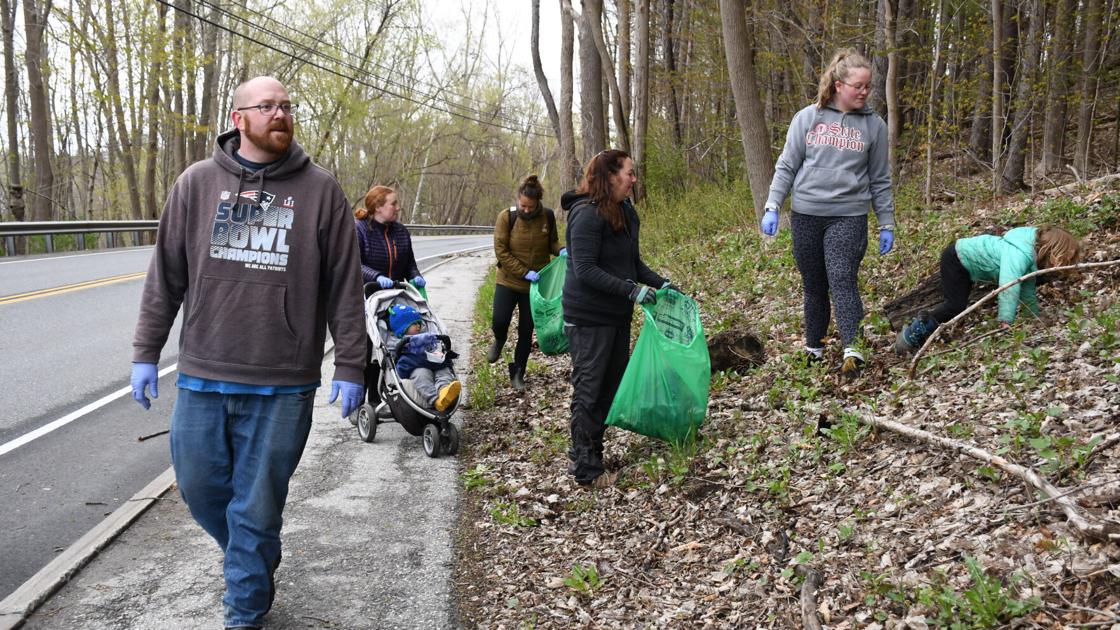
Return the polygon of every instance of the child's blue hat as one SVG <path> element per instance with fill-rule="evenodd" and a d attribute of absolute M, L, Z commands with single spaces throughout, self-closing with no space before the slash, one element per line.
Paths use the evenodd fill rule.
<path fill-rule="evenodd" d="M 421 314 L 414 307 L 403 304 L 393 304 L 389 310 L 389 323 L 390 327 L 396 336 L 403 337 L 409 326 L 418 321 L 422 320 Z"/>

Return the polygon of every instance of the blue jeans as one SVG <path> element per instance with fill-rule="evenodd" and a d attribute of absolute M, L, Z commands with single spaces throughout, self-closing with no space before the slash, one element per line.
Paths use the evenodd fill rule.
<path fill-rule="evenodd" d="M 209 393 L 180 389 L 173 413 L 170 436 L 171 457 L 180 492 L 194 519 L 215 539 L 223 551 L 226 588 L 223 599 L 226 626 L 259 626 L 270 606 L 271 576 L 280 560 L 282 514 L 288 491 L 289 481 L 301 458 L 310 430 L 315 390 L 291 394 L 266 395 Z"/>

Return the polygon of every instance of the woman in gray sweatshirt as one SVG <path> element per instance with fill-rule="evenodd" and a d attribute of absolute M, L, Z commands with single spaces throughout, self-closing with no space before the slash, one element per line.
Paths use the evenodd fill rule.
<path fill-rule="evenodd" d="M 777 162 L 761 227 L 764 234 L 772 236 L 777 233 L 779 209 L 792 190 L 791 226 L 794 255 L 804 284 L 804 323 L 807 359 L 812 363 L 823 359 L 823 341 L 830 319 L 830 292 L 844 349 L 841 374 L 849 379 L 858 376 L 865 359 L 854 347 L 864 313 L 857 282 L 858 271 L 867 247 L 867 214 L 873 206 L 879 229 L 880 255 L 888 253 L 893 245 L 893 200 L 886 125 L 880 117 L 864 105 L 871 86 L 871 65 L 865 57 L 849 49 L 838 51 L 821 77 L 817 102 L 796 113 L 790 125 L 784 148 Z"/>

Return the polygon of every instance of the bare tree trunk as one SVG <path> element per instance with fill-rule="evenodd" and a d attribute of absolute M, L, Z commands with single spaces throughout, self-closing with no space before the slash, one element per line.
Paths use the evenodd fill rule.
<path fill-rule="evenodd" d="M 662 46 L 666 70 L 669 95 L 668 108 L 675 146 L 680 148 L 683 144 L 683 131 L 681 126 L 679 100 L 676 87 L 677 73 L 675 54 L 675 36 L 674 32 L 675 24 L 674 14 L 675 0 L 665 0 L 665 12 L 666 20 L 663 33 Z"/>
<path fill-rule="evenodd" d="M 924 203 L 927 208 L 932 207 L 932 178 L 934 129 L 937 119 L 935 113 L 936 101 L 935 96 L 939 83 L 939 76 L 937 69 L 941 61 L 943 0 L 939 0 L 934 18 L 934 52 L 933 71 L 930 76 L 927 106 L 927 115 L 926 126 L 927 130 L 926 145 L 926 158 Z"/>
<path fill-rule="evenodd" d="M 140 220 L 143 216 L 137 170 L 137 157 L 135 147 L 127 127 L 127 120 L 123 105 L 119 74 L 119 65 L 114 15 L 113 8 L 116 0 L 106 0 L 104 4 L 106 37 L 103 43 L 107 69 L 107 77 L 108 97 L 111 102 L 113 115 L 116 120 L 115 132 L 117 133 L 121 160 L 125 175 L 132 218 Z"/>
<path fill-rule="evenodd" d="M 874 53 L 872 59 L 873 70 L 872 75 L 872 89 L 867 100 L 867 105 L 876 111 L 882 118 L 887 119 L 888 111 L 886 99 L 886 85 L 888 66 L 888 58 L 885 50 L 887 39 L 886 31 L 887 25 L 887 10 L 886 5 L 889 0 L 877 0 L 876 23 L 873 45 Z"/>
<path fill-rule="evenodd" d="M 977 90 L 972 119 L 969 144 L 971 149 L 979 160 L 986 161 L 990 158 L 991 140 L 991 133 L 992 127 L 990 117 L 991 93 L 992 82 L 991 78 L 992 60 L 991 55 L 985 55 L 977 78 L 976 89 Z"/>
<path fill-rule="evenodd" d="M 8 0 L 0 0 L 4 55 L 8 158 L 7 170 L 8 180 L 8 207 L 14 220 L 23 222 L 25 215 L 19 145 L 18 122 L 19 113 L 18 102 L 19 79 L 15 64 L 14 48 L 15 6 Z"/>
<path fill-rule="evenodd" d="M 581 165 L 577 158 L 573 121 L 573 105 L 574 97 L 573 74 L 574 40 L 574 20 L 563 8 L 560 15 L 561 25 L 561 98 L 559 115 L 560 125 L 560 148 L 563 178 L 567 187 L 574 187 L 581 177 Z M 561 6 L 568 0 L 560 0 Z"/>
<path fill-rule="evenodd" d="M 199 130 L 195 135 L 193 152 L 197 159 L 204 157 L 212 135 L 216 133 L 217 113 L 216 95 L 218 79 L 218 54 L 217 50 L 218 26 L 222 17 L 215 6 L 211 11 L 208 19 L 214 23 L 201 26 L 203 39 L 203 86 L 201 106 L 201 110 L 198 114 L 198 122 Z"/>
<path fill-rule="evenodd" d="M 725 51 L 730 79 L 747 165 L 749 181 L 754 204 L 755 224 L 761 219 L 774 171 L 774 163 L 770 150 L 769 133 L 755 74 L 752 34 L 747 26 L 745 16 L 746 5 L 744 0 L 720 0 L 720 11 Z"/>
<path fill-rule="evenodd" d="M 619 86 L 621 90 L 621 105 L 624 117 L 628 122 L 632 120 L 632 95 L 631 66 L 632 60 L 631 47 L 631 0 L 616 0 L 618 15 L 618 52 Z"/>
<path fill-rule="evenodd" d="M 1078 0 L 1062 0 L 1061 4 L 1056 7 L 1053 40 L 1049 60 L 1047 97 L 1043 122 L 1043 135 L 1041 149 L 1041 157 L 1036 168 L 1036 175 L 1046 175 L 1062 168 L 1063 147 L 1068 113 L 1069 68 L 1072 57 L 1071 51 L 1072 33 Z"/>
<path fill-rule="evenodd" d="M 586 163 L 593 155 L 606 148 L 607 136 L 604 116 L 603 81 L 601 61 L 586 11 L 582 15 L 574 11 L 569 0 L 562 0 L 564 9 L 573 17 L 573 21 L 579 25 L 579 50 L 581 86 L 580 90 L 581 102 L 581 127 L 583 142 L 583 154 L 581 162 Z"/>
<path fill-rule="evenodd" d="M 639 201 L 645 196 L 646 188 L 644 181 L 649 110 L 650 89 L 649 85 L 650 71 L 650 0 L 637 0 L 636 18 L 637 22 L 637 64 L 635 70 L 635 128 L 633 144 L 634 153 L 633 158 L 639 176 L 635 188 L 635 200 Z"/>
<path fill-rule="evenodd" d="M 1035 87 L 1038 83 L 1038 71 L 1040 56 L 1040 41 L 1044 11 L 1041 0 L 1028 0 L 1021 6 L 1020 19 L 1022 19 L 1022 11 L 1030 11 L 1028 29 L 1020 58 L 1020 68 L 1017 74 L 1017 83 L 1015 95 L 1016 108 L 1013 120 L 1010 140 L 1000 183 L 999 192 L 1004 193 L 1015 191 L 1024 187 L 1025 154 L 1026 140 L 1031 118 L 1039 101 L 1035 94 Z"/>
<path fill-rule="evenodd" d="M 28 95 L 31 113 L 30 134 L 34 151 L 35 183 L 31 201 L 31 220 L 44 221 L 53 219 L 52 197 L 54 193 L 53 144 L 50 110 L 44 71 L 48 62 L 48 51 L 44 36 L 49 14 L 52 6 L 52 0 L 47 0 L 41 5 L 37 5 L 35 0 L 24 0 L 24 17 L 26 33 L 25 63 L 28 75 Z"/>
<path fill-rule="evenodd" d="M 1079 88 L 1080 98 L 1078 112 L 1078 119 L 1076 145 L 1074 155 L 1074 167 L 1083 178 L 1088 178 L 1092 163 L 1090 151 L 1093 126 L 1092 114 L 1095 98 L 1096 76 L 1099 68 L 1100 42 L 1101 0 L 1085 0 L 1082 18 L 1084 26 L 1082 65 Z"/>
<path fill-rule="evenodd" d="M 547 81 L 547 77 L 544 72 L 539 49 L 540 0 L 532 0 L 531 52 L 534 70 L 538 85 L 545 102 L 548 112 L 558 143 L 562 141 L 562 136 L 559 117 L 553 97 Z"/>
<path fill-rule="evenodd" d="M 900 63 L 897 47 L 897 0 L 885 0 L 885 20 L 886 24 L 885 33 L 888 50 L 888 65 L 885 89 L 887 104 L 888 148 L 892 174 L 892 181 L 897 184 L 899 180 L 900 165 L 897 156 L 898 143 L 901 126 L 901 105 L 898 92 L 898 75 Z"/>
<path fill-rule="evenodd" d="M 172 43 L 174 49 L 170 64 L 171 84 L 169 88 L 172 94 L 172 117 L 170 147 L 172 159 L 169 171 L 177 176 L 188 164 L 186 129 L 185 102 L 183 97 L 185 77 L 184 54 L 191 44 L 189 19 L 185 12 L 189 10 L 188 0 L 175 0 L 176 9 L 173 20 L 174 27 Z"/>
<path fill-rule="evenodd" d="M 1001 166 L 1001 156 L 1004 125 L 1003 92 L 1003 77 L 1004 73 L 1003 58 L 1003 29 L 1002 0 L 991 0 L 992 48 L 992 85 L 991 98 L 992 102 L 991 129 L 991 146 L 992 184 L 993 192 L 998 191 Z"/>
<path fill-rule="evenodd" d="M 162 51 L 166 49 L 165 43 L 167 14 L 168 8 L 165 3 L 157 3 L 157 28 L 159 35 L 150 52 L 152 58 L 149 75 L 148 114 L 148 142 L 144 178 L 145 206 L 145 219 L 159 219 L 159 206 L 157 200 L 156 187 L 157 155 L 159 151 L 160 96 L 162 71 L 161 67 Z"/>
<path fill-rule="evenodd" d="M 601 66 L 609 87 L 609 97 L 619 143 L 619 148 L 628 153 L 630 152 L 629 126 L 621 102 L 621 92 L 612 61 L 609 56 L 601 26 L 602 22 L 603 5 L 602 0 L 583 0 L 584 14 L 585 23 L 590 27 L 595 46 L 600 56 Z"/>

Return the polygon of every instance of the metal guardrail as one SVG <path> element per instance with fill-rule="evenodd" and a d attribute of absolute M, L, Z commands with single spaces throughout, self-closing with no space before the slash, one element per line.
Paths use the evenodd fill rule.
<path fill-rule="evenodd" d="M 134 233 L 134 242 L 139 242 L 141 233 L 157 231 L 159 221 L 151 220 L 108 220 L 104 221 L 57 221 L 35 222 L 0 222 L 0 237 L 4 237 L 6 253 L 15 252 L 15 237 L 45 236 L 46 252 L 51 253 L 55 252 L 53 236 L 59 234 L 76 234 L 103 233 L 107 235 L 109 249 L 116 247 L 116 235 L 122 233 Z M 487 234 L 493 232 L 493 226 L 416 224 L 406 226 L 412 233 L 429 235 L 448 234 Z M 76 242 L 78 250 L 85 250 L 85 239 L 79 237 Z"/>

